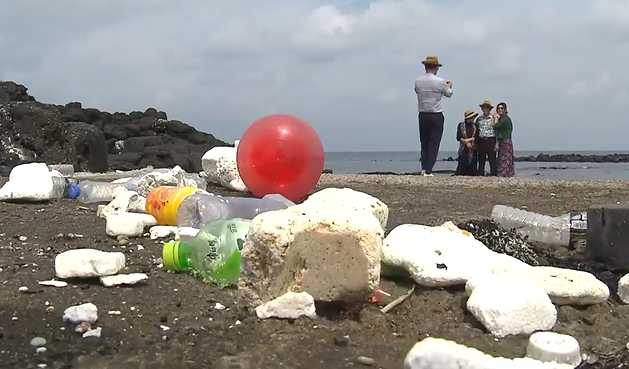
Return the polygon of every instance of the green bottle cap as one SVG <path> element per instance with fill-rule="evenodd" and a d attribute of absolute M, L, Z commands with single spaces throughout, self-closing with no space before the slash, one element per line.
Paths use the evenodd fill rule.
<path fill-rule="evenodd" d="M 164 244 L 163 249 L 162 257 L 164 266 L 167 270 L 176 271 L 181 271 L 182 269 L 181 264 L 179 258 L 179 251 L 180 241 L 172 241 Z"/>

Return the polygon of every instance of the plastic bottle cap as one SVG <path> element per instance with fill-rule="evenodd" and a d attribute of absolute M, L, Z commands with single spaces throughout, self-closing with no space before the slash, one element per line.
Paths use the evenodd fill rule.
<path fill-rule="evenodd" d="M 180 241 L 172 241 L 164 244 L 163 249 L 162 257 L 164 266 L 167 270 L 177 271 L 181 271 L 181 267 L 179 259 L 179 251 Z"/>
<path fill-rule="evenodd" d="M 74 199 L 78 198 L 81 192 L 81 190 L 78 184 L 72 184 L 74 183 L 68 185 L 68 197 L 72 199 Z"/>

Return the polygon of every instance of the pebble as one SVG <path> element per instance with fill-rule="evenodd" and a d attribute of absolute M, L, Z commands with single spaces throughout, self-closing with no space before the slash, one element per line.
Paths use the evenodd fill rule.
<path fill-rule="evenodd" d="M 368 366 L 372 366 L 375 364 L 375 360 L 369 357 L 364 356 L 360 356 L 357 358 L 357 362 L 363 365 Z"/>
<path fill-rule="evenodd" d="M 46 351 L 47 353 L 47 348 L 45 347 L 39 347 L 36 349 L 36 353 L 41 354 L 45 353 Z"/>
<path fill-rule="evenodd" d="M 22 286 L 18 288 L 19 293 L 20 292 L 24 292 L 22 293 L 28 292 L 29 288 L 28 290 L 28 287 L 24 286 Z"/>
<path fill-rule="evenodd" d="M 30 344 L 31 345 L 35 347 L 38 347 L 45 346 L 47 342 L 46 339 L 45 339 L 41 337 L 33 337 L 35 338 L 31 339 Z"/>
<path fill-rule="evenodd" d="M 342 347 L 344 347 L 348 346 L 349 342 L 349 338 L 345 337 L 346 336 L 335 335 L 333 341 L 334 341 L 334 345 Z"/>
<path fill-rule="evenodd" d="M 118 244 L 122 246 L 129 244 L 129 238 L 127 236 L 123 235 L 119 235 L 117 238 Z"/>
<path fill-rule="evenodd" d="M 214 309 L 219 310 L 225 310 L 226 308 L 225 306 L 218 302 L 215 305 Z"/>
<path fill-rule="evenodd" d="M 84 333 L 90 330 L 91 329 L 91 325 L 88 323 L 85 322 L 78 324 L 75 329 L 75 332 L 80 333 Z"/>

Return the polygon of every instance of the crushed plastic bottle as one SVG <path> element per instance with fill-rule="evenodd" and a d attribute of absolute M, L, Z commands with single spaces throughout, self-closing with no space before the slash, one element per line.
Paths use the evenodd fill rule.
<path fill-rule="evenodd" d="M 177 211 L 177 226 L 182 227 L 187 227 L 200 228 L 207 224 L 218 221 L 236 218 L 246 219 L 250 220 L 259 214 L 270 211 L 285 209 L 296 204 L 279 194 L 271 194 L 267 195 L 262 198 L 226 197 L 210 194 L 197 193 L 187 196 L 181 202 Z"/>
<path fill-rule="evenodd" d="M 172 271 L 193 271 L 199 274 L 205 282 L 217 284 L 221 286 L 237 285 L 240 273 L 240 255 L 249 229 L 250 221 L 242 219 L 231 219 L 231 220 L 215 222 L 204 226 L 193 239 L 173 241 L 164 244 L 162 256 L 165 268 Z"/>
<path fill-rule="evenodd" d="M 124 183 L 118 183 L 102 182 L 92 181 L 86 180 L 88 181 L 81 181 L 78 185 L 80 192 L 77 198 L 80 202 L 85 203 L 108 202 L 113 200 L 113 193 L 116 188 L 120 187 L 124 187 Z"/>
<path fill-rule="evenodd" d="M 56 176 L 51 176 L 52 181 L 53 185 L 53 189 L 52 198 L 57 199 L 65 198 L 69 198 L 73 199 L 78 197 L 80 190 L 78 186 L 78 182 L 75 179 Z"/>
<path fill-rule="evenodd" d="M 138 191 L 138 184 L 140 181 L 146 174 L 141 174 L 134 177 L 130 178 L 125 183 L 126 188 L 131 191 Z M 197 187 L 201 189 L 205 189 L 207 187 L 207 183 L 205 179 L 198 174 L 194 173 L 187 173 L 184 177 L 188 179 L 193 179 L 197 183 Z M 167 173 L 172 169 L 162 168 L 158 168 L 150 173 Z"/>
<path fill-rule="evenodd" d="M 528 240 L 552 245 L 558 245 L 570 247 L 575 247 L 576 242 L 582 242 L 587 231 L 587 212 L 582 212 L 570 213 L 555 217 L 531 212 L 502 205 L 495 205 L 492 211 L 492 220 L 503 227 L 509 229 L 516 228 L 519 233 L 528 238 Z"/>

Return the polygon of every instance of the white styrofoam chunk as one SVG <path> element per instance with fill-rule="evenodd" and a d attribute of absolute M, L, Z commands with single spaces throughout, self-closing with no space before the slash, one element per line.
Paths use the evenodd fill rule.
<path fill-rule="evenodd" d="M 249 192 L 241 178 L 237 166 L 237 147 L 222 147 L 218 146 L 211 149 L 204 154 L 202 158 L 202 166 L 203 170 L 207 175 L 208 180 L 213 183 L 218 184 L 228 189 L 240 192 Z"/>
<path fill-rule="evenodd" d="M 110 287 L 122 285 L 134 285 L 147 280 L 148 276 L 144 273 L 133 273 L 129 274 L 119 274 L 108 276 L 100 277 L 101 283 L 106 287 Z"/>
<path fill-rule="evenodd" d="M 68 322 L 76 324 L 83 323 L 87 323 L 91 324 L 95 323 L 98 319 L 98 309 L 94 304 L 90 303 L 84 303 L 84 304 L 68 307 L 64 312 L 62 318 L 64 322 Z"/>
<path fill-rule="evenodd" d="M 156 225 L 158 226 L 154 226 L 149 229 L 150 239 L 155 239 L 164 238 L 168 237 L 173 236 L 177 233 L 177 227 L 175 226 L 166 226 Z"/>
<path fill-rule="evenodd" d="M 313 297 L 305 292 L 299 293 L 289 292 L 275 299 L 265 303 L 255 308 L 257 317 L 260 319 L 276 318 L 283 319 L 296 319 L 303 316 L 314 318 L 316 317 L 316 311 Z"/>
<path fill-rule="evenodd" d="M 617 294 L 621 301 L 626 304 L 629 304 L 629 274 L 626 274 L 619 280 L 617 290 Z"/>
<path fill-rule="evenodd" d="M 340 301 L 349 303 L 364 302 L 372 296 L 380 281 L 380 252 L 384 233 L 378 220 L 370 213 L 343 206 L 330 206 L 296 205 L 283 210 L 262 213 L 252 220 L 241 255 L 240 279 L 238 283 L 239 303 L 251 309 L 290 292 L 307 292 L 318 301 Z"/>
<path fill-rule="evenodd" d="M 508 335 L 528 334 L 540 330 L 549 330 L 555 325 L 557 317 L 557 311 L 544 289 L 539 285 L 513 278 L 503 278 L 503 276 L 489 275 L 477 275 L 469 279 L 468 284 L 474 284 L 470 297 L 467 302 L 467 308 L 495 337 L 504 337 Z"/>
<path fill-rule="evenodd" d="M 542 362 L 528 358 L 522 358 L 510 359 L 499 357 L 494 357 L 484 353 L 474 348 L 467 347 L 454 342 L 438 338 L 429 337 L 415 344 L 405 357 L 404 364 L 404 369 L 574 369 L 572 365 Z"/>
<path fill-rule="evenodd" d="M 76 249 L 63 252 L 55 257 L 55 273 L 58 278 L 83 278 L 98 277 L 116 274 L 125 266 L 126 259 L 124 254 L 120 252 L 105 252 L 93 249 Z"/>
<path fill-rule="evenodd" d="M 553 332 L 534 332 L 529 338 L 527 349 L 527 356 L 538 361 L 559 363 L 564 364 L 568 364 L 574 367 L 578 366 L 581 362 L 581 354 L 579 342 L 574 337 Z"/>
<path fill-rule="evenodd" d="M 153 216 L 149 214 L 115 212 L 109 214 L 106 219 L 106 234 L 109 236 L 116 237 L 121 235 L 129 237 L 136 237 L 144 234 L 144 228 L 156 225 L 157 221 Z"/>
<path fill-rule="evenodd" d="M 100 217 L 105 218 L 112 213 L 125 212 L 144 213 L 146 205 L 146 198 L 139 195 L 137 192 L 128 190 L 124 187 L 118 187 L 113 190 L 113 198 L 111 202 L 103 207 L 99 206 L 97 214 Z"/>
<path fill-rule="evenodd" d="M 365 193 L 348 188 L 327 188 L 310 195 L 303 205 L 319 205 L 323 206 L 330 205 L 339 205 L 348 206 L 361 211 L 366 211 L 374 215 L 380 223 L 383 229 L 386 229 L 389 215 L 389 209 L 387 205 L 377 198 Z"/>
<path fill-rule="evenodd" d="M 48 167 L 45 163 L 29 163 L 19 165 L 13 168 L 10 173 L 8 181 L 0 189 L 0 200 L 46 201 L 53 198 L 53 182 Z"/>

